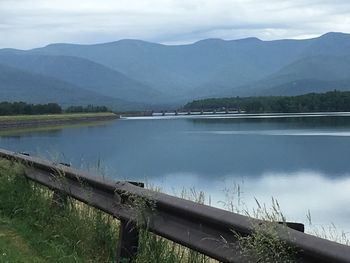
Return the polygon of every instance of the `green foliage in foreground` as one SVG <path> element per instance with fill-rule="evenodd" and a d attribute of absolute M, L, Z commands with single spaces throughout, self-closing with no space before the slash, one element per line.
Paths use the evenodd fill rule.
<path fill-rule="evenodd" d="M 0 216 L 3 218 L 9 218 L 16 231 L 23 239 L 27 241 L 28 245 L 37 255 L 46 260 L 52 262 L 111 262 L 114 256 L 118 233 L 116 226 L 113 222 L 113 218 L 94 209 L 80 203 L 72 203 L 62 208 L 54 207 L 51 201 L 52 193 L 47 189 L 30 182 L 24 178 L 22 169 L 20 165 L 11 163 L 6 161 L 0 161 Z"/>
<path fill-rule="evenodd" d="M 20 234 L 16 231 L 14 226 L 12 226 L 13 222 L 6 218 L 0 217 L 0 262 L 14 262 L 19 263 L 34 262 L 36 263 L 49 262 L 37 255 L 37 253 L 30 248 L 26 240 L 23 239 Z"/>
<path fill-rule="evenodd" d="M 257 201 L 258 208 L 253 211 L 254 216 L 248 215 L 249 216 L 263 220 L 263 223 L 253 224 L 253 231 L 251 235 L 247 236 L 238 236 L 239 244 L 242 250 L 242 255 L 245 257 L 249 256 L 248 262 L 259 262 L 264 263 L 277 262 L 290 263 L 297 262 L 296 255 L 297 250 L 293 247 L 289 245 L 284 241 L 280 239 L 278 234 L 282 228 L 285 235 L 289 235 L 289 229 L 285 224 L 286 220 L 281 210 L 278 202 L 273 198 L 271 208 L 267 208 L 264 204 L 263 206 Z M 275 223 L 278 222 L 284 223 L 281 226 Z"/>
<path fill-rule="evenodd" d="M 325 112 L 350 111 L 350 92 L 331 91 L 333 92 L 322 93 L 322 94 L 313 93 L 297 96 L 278 96 L 256 97 L 247 97 L 217 98 L 198 100 L 192 102 L 185 105 L 183 109 L 190 110 L 215 110 L 224 108 L 231 109 L 239 109 L 251 113 L 267 113 L 272 112 L 277 113 L 281 112 L 286 113 L 309 112 L 318 112 L 322 111 Z"/>
<path fill-rule="evenodd" d="M 24 177 L 21 165 L 0 159 L 0 250 L 4 255 L 0 262 L 111 262 L 115 260 L 119 226 L 118 221 L 106 214 L 77 201 L 69 200 L 66 206 L 62 207 L 54 206 L 52 202 L 52 192 L 46 188 L 29 181 Z M 139 251 L 135 263 L 153 263 L 157 262 L 172 263 L 200 263 L 213 262 L 204 256 L 145 231 L 141 231 L 140 238 Z M 11 239 L 15 236 L 24 245 L 19 247 L 11 243 Z M 5 233 L 13 233 L 8 235 Z"/>

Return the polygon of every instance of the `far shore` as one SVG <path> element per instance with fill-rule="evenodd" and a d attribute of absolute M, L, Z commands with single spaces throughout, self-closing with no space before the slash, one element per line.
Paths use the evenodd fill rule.
<path fill-rule="evenodd" d="M 47 127 L 63 125 L 68 125 L 84 123 L 104 121 L 112 120 L 119 118 L 116 114 L 109 112 L 104 112 L 102 113 L 82 113 L 60 114 L 31 115 L 22 115 L 4 116 L 0 116 L 0 130 L 22 129 L 26 128 Z"/>

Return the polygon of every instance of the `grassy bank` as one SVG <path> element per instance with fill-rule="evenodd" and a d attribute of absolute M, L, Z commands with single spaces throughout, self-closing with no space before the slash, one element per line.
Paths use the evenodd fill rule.
<path fill-rule="evenodd" d="M 117 117 L 114 113 L 108 112 L 104 112 L 102 113 L 76 113 L 58 114 L 54 114 L 32 115 L 18 115 L 4 116 L 0 116 L 0 122 L 19 121 L 31 121 L 62 120 L 77 120 L 85 118 L 89 118 L 110 117 Z"/>
<path fill-rule="evenodd" d="M 66 125 L 73 125 L 87 123 L 106 121 L 118 118 L 116 114 L 108 112 L 103 113 L 80 113 L 58 114 L 30 115 L 18 115 L 4 116 L 0 116 L 0 130 L 7 130 L 33 128 L 50 127 Z"/>
<path fill-rule="evenodd" d="M 44 187 L 29 181 L 23 175 L 23 169 L 21 165 L 0 159 L 0 262 L 114 262 L 118 238 L 119 221 L 106 214 L 77 201 L 69 199 L 63 208 L 52 203 L 52 191 Z M 136 263 L 152 263 L 156 262 L 173 263 L 197 263 L 213 262 L 206 257 L 167 240 L 158 237 L 145 231 L 141 231 L 138 256 L 134 259 Z"/>
<path fill-rule="evenodd" d="M 11 219 L 3 217 L 0 217 L 0 262 L 35 262 L 39 263 L 44 262 L 49 262 L 37 255 L 37 252 L 31 248 L 27 241 L 21 236 L 13 225 Z"/>
<path fill-rule="evenodd" d="M 111 262 L 113 258 L 116 245 L 117 234 L 117 226 L 114 222 L 113 218 L 79 202 L 71 202 L 64 207 L 57 207 L 51 202 L 52 192 L 45 188 L 30 182 L 23 177 L 23 170 L 20 165 L 11 163 L 7 161 L 0 161 L 0 218 L 8 222 L 9 229 L 16 233 L 27 245 L 25 250 L 21 249 L 24 254 L 26 250 L 48 262 Z M 9 262 L 17 262 L 15 261 L 9 260 Z"/>

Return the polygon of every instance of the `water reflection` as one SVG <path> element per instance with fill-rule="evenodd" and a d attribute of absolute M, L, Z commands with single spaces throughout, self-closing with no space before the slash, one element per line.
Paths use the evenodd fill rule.
<path fill-rule="evenodd" d="M 237 200 L 238 196 L 233 194 L 235 204 L 241 203 L 240 208 L 252 211 L 252 208 L 257 208 L 256 199 L 262 204 L 265 203 L 269 208 L 272 197 L 278 201 L 282 209 L 288 220 L 293 221 L 308 223 L 307 216 L 309 210 L 312 217 L 312 223 L 317 226 L 321 225 L 324 226 L 334 223 L 337 227 L 350 233 L 349 217 L 350 219 L 350 209 L 348 205 L 350 201 L 349 188 L 350 190 L 350 178 L 348 175 L 341 178 L 332 179 L 323 174 L 311 171 L 300 171 L 292 173 L 266 173 L 257 178 L 248 177 L 243 178 L 238 175 L 228 175 L 222 180 L 203 180 L 202 175 L 185 173 L 168 174 L 160 180 L 150 182 L 156 185 L 160 185 L 164 191 L 175 195 L 179 195 L 182 189 L 188 189 L 191 185 L 198 191 L 204 191 L 210 199 L 212 205 L 219 207 L 223 206 L 222 202 L 227 201 L 225 195 L 225 188 L 231 190 L 231 193 L 237 191 L 236 184 L 240 185 L 240 200 Z"/>
<path fill-rule="evenodd" d="M 53 128 L 55 129 L 35 130 L 16 130 L 8 131 L 1 133 L 0 134 L 1 138 L 4 139 L 19 139 L 25 137 L 44 136 L 54 136 L 52 137 L 58 136 L 61 134 L 62 130 L 62 128 Z"/>
<path fill-rule="evenodd" d="M 291 118 L 293 117 L 285 118 L 247 118 L 236 119 L 232 118 L 227 118 L 223 119 L 219 118 L 197 119 L 187 119 L 186 121 L 192 122 L 196 124 L 203 124 L 205 127 L 208 123 L 213 124 L 232 125 L 233 122 L 237 123 L 253 126 L 253 127 L 257 125 L 265 127 L 269 127 L 272 125 L 284 129 L 313 128 L 331 127 L 334 128 L 350 128 L 349 116 L 325 116 L 323 117 L 305 117 Z"/>
<path fill-rule="evenodd" d="M 347 204 L 350 200 L 348 192 L 350 188 L 350 117 L 324 117 L 264 119 L 229 119 L 225 118 L 195 119 L 145 119 L 121 120 L 110 122 L 102 126 L 67 128 L 50 131 L 25 132 L 14 136 L 0 136 L 0 147 L 15 151 L 27 152 L 45 157 L 72 164 L 76 167 L 90 167 L 102 161 L 105 175 L 121 180 L 146 181 L 160 185 L 170 192 L 179 191 L 182 186 L 199 188 L 212 196 L 213 204 L 222 198 L 222 190 L 228 185 L 243 182 L 244 199 L 248 206 L 254 206 L 254 195 L 260 200 L 269 203 L 271 196 L 276 197 L 293 220 L 304 221 L 308 208 L 317 222 L 324 223 L 332 222 L 350 228 L 346 221 L 350 214 Z"/>
<path fill-rule="evenodd" d="M 110 125 L 112 121 L 97 121 L 95 122 L 89 122 L 77 124 L 58 125 L 52 126 L 40 126 L 29 128 L 20 128 L 0 130 L 0 138 L 15 138 L 33 136 L 42 136 L 40 135 L 51 136 L 49 135 L 55 136 L 59 134 L 63 129 L 78 128 L 90 128 L 98 126 L 101 127 L 107 127 L 109 123 Z"/>

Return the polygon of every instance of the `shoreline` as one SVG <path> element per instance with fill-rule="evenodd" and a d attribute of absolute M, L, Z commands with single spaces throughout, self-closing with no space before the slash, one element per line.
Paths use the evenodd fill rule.
<path fill-rule="evenodd" d="M 117 119 L 119 117 L 113 113 L 86 113 L 84 114 L 66 114 L 44 115 L 39 115 L 17 116 L 0 116 L 0 131 L 4 131 L 11 130 L 29 128 L 48 127 L 52 127 L 64 125 L 72 125 L 76 124 L 108 121 Z"/>
<path fill-rule="evenodd" d="M 142 116 L 133 116 L 131 117 L 121 116 L 121 119 L 128 120 L 158 120 L 181 119 L 219 119 L 217 118 L 226 119 L 259 119 L 266 118 L 264 119 L 281 118 L 296 118 L 319 117 L 350 117 L 350 112 L 304 112 L 300 113 L 238 113 L 228 114 L 224 113 L 224 114 L 219 113 L 215 114 L 192 114 L 180 115 L 170 114 L 164 115 Z"/>

